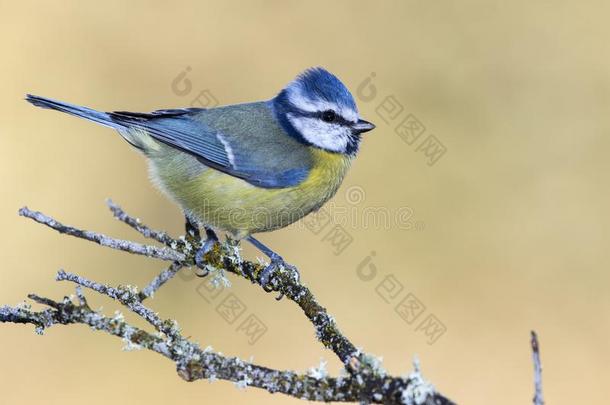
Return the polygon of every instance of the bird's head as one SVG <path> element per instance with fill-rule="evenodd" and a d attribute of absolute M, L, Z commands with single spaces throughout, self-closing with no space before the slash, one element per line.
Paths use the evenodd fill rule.
<path fill-rule="evenodd" d="M 272 101 L 276 116 L 286 132 L 303 143 L 329 151 L 350 155 L 355 155 L 358 150 L 361 134 L 376 128 L 373 124 L 360 118 L 354 98 L 344 84 L 335 76 L 323 68 L 318 67 L 306 70 L 280 92 Z"/>

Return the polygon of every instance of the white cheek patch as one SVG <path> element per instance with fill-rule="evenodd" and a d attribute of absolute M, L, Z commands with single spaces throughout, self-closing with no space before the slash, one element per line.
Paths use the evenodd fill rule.
<path fill-rule="evenodd" d="M 292 114 L 287 114 L 289 121 L 302 136 L 309 142 L 314 145 L 323 149 L 335 152 L 344 153 L 347 147 L 349 139 L 349 129 L 337 124 L 327 123 L 316 118 L 304 117 L 299 117 Z"/>
<path fill-rule="evenodd" d="M 309 112 L 319 112 L 328 110 L 332 110 L 336 112 L 345 119 L 352 122 L 357 122 L 359 117 L 357 112 L 348 108 L 342 108 L 333 102 L 317 99 L 311 99 L 304 96 L 300 86 L 290 86 L 287 90 L 288 99 L 290 103 L 299 109 Z"/>

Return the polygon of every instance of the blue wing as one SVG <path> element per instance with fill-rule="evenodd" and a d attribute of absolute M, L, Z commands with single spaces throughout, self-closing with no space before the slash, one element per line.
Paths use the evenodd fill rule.
<path fill-rule="evenodd" d="M 307 147 L 286 134 L 276 122 L 267 104 L 262 102 L 210 109 L 198 109 L 194 108 L 156 111 L 149 113 L 118 112 L 108 113 L 113 122 L 121 126 L 142 129 L 159 141 L 193 155 L 204 164 L 260 187 L 269 188 L 284 188 L 298 185 L 306 178 L 313 164 L 311 155 Z"/>

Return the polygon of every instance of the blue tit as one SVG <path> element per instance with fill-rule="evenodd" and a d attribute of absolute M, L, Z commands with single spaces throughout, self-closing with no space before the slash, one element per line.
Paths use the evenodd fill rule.
<path fill-rule="evenodd" d="M 114 129 L 131 145 L 143 154 L 148 160 L 151 179 L 158 188 L 181 206 L 187 219 L 187 228 L 194 234 L 199 226 L 205 227 L 208 238 L 196 254 L 196 261 L 201 266 L 203 256 L 217 240 L 213 229 L 226 231 L 238 239 L 247 239 L 272 260 L 261 276 L 261 284 L 266 285 L 272 272 L 280 266 L 287 266 L 281 257 L 251 235 L 255 233 L 275 230 L 286 226 L 317 210 L 336 193 L 358 151 L 362 133 L 372 130 L 376 126 L 360 118 L 355 101 L 347 87 L 334 75 L 322 68 L 311 68 L 299 75 L 271 100 L 209 108 L 164 109 L 146 113 L 120 111 L 105 112 L 28 94 L 26 100 L 36 106 L 57 110 L 96 122 Z"/>

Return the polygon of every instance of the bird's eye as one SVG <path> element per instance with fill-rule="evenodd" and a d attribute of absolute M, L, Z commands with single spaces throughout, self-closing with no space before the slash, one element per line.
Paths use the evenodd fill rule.
<path fill-rule="evenodd" d="M 329 123 L 334 121 L 336 118 L 336 113 L 332 110 L 327 110 L 322 113 L 322 120 Z"/>

